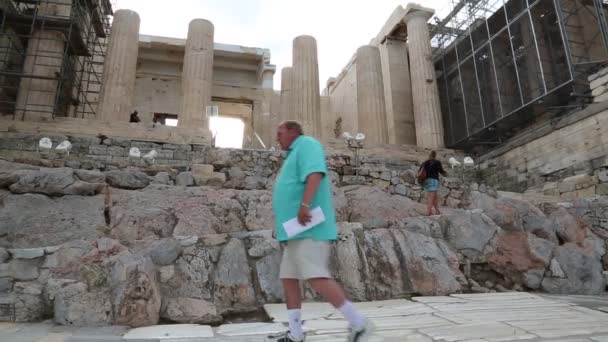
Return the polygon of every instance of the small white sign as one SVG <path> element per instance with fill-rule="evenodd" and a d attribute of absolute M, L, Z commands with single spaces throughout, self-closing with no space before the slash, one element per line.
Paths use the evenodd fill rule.
<path fill-rule="evenodd" d="M 298 218 L 296 217 L 287 221 L 282 224 L 287 234 L 288 238 L 295 236 L 310 229 L 325 221 L 325 217 L 321 208 L 317 207 L 310 211 L 311 217 L 311 221 L 305 225 L 301 225 L 298 221 Z"/>

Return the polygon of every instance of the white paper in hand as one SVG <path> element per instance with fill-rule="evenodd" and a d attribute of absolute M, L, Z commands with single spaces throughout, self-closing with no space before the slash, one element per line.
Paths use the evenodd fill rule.
<path fill-rule="evenodd" d="M 321 208 L 317 207 L 310 211 L 311 217 L 311 221 L 305 225 L 301 225 L 298 221 L 297 217 L 289 220 L 283 223 L 284 228 L 289 239 L 290 238 L 312 228 L 325 221 L 325 217 Z"/>

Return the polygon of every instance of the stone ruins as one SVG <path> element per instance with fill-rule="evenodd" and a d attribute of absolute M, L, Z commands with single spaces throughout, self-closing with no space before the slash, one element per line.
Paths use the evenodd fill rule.
<path fill-rule="evenodd" d="M 332 269 L 353 300 L 366 301 L 455 294 L 467 299 L 468 293 L 519 292 L 592 295 L 605 293 L 608 274 L 608 42 L 605 4 L 600 0 L 512 1 L 456 1 L 446 14 L 415 4 L 397 7 L 370 43 L 357 49 L 343 70 L 320 87 L 316 37 L 294 37 L 292 66 L 282 69 L 280 90 L 274 89 L 270 50 L 214 42 L 214 23 L 202 18 L 189 23 L 187 40 L 139 34 L 140 15 L 130 10 L 113 11 L 109 0 L 0 1 L 0 114 L 0 321 L 35 322 L 50 318 L 58 324 L 80 326 L 119 325 L 139 327 L 165 322 L 218 324 L 226 320 L 259 317 L 263 305 L 282 302 L 283 294 L 277 275 L 281 249 L 273 238 L 272 187 L 285 153 L 274 149 L 274 129 L 283 119 L 301 120 L 307 132 L 325 143 L 340 231 L 332 253 Z M 425 196 L 414 175 L 433 148 L 448 171 L 439 191 L 442 215 L 425 217 Z M 209 117 L 234 117 L 244 121 L 244 149 L 224 149 L 213 146 Z M 365 133 L 362 149 L 341 138 L 346 134 Z M 533 295 L 512 293 L 513 298 L 532 301 Z M 142 122 L 128 122 L 135 109 Z M 177 126 L 151 125 L 177 119 Z M 306 287 L 306 299 L 319 299 Z"/>

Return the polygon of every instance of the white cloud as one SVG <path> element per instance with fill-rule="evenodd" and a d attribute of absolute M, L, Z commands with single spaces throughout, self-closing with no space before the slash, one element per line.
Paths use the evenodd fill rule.
<path fill-rule="evenodd" d="M 272 54 L 271 62 L 277 65 L 277 71 L 275 75 L 275 89 L 280 89 L 280 74 L 282 68 L 291 65 L 292 40 L 297 36 L 304 34 L 313 36 L 317 39 L 319 57 L 320 85 L 323 89 L 327 78 L 338 75 L 359 46 L 367 44 L 379 31 L 394 9 L 400 5 L 405 6 L 406 2 L 391 0 L 264 0 L 175 0 L 169 6 L 165 0 L 115 0 L 115 9 L 126 8 L 131 9 L 139 13 L 141 20 L 140 33 L 146 34 L 180 38 L 186 38 L 189 21 L 195 18 L 204 18 L 213 22 L 215 27 L 215 41 L 224 43 L 265 48 L 270 49 Z M 418 0 L 422 5 L 438 8 L 445 6 L 445 0 Z"/>

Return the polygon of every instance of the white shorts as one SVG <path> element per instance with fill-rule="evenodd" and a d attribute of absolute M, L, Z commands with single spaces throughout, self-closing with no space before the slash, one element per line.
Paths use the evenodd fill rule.
<path fill-rule="evenodd" d="M 283 245 L 283 254 L 280 269 L 280 279 L 294 279 L 303 280 L 319 278 L 332 278 L 329 269 L 329 261 L 331 249 L 331 241 L 319 241 L 311 239 L 299 239 L 289 241 Z"/>

